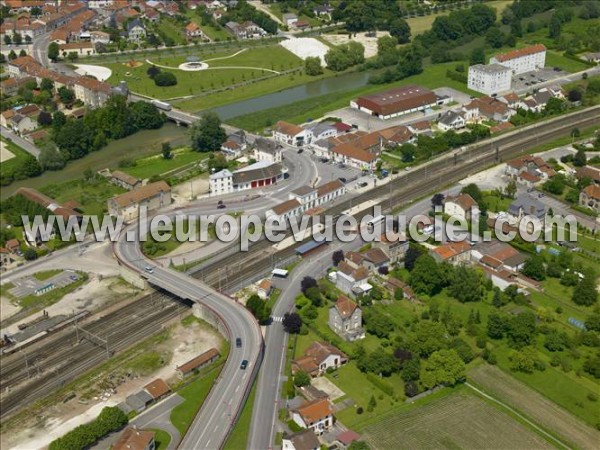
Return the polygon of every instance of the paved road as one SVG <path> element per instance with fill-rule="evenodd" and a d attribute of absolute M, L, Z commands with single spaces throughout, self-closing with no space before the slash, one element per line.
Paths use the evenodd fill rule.
<path fill-rule="evenodd" d="M 26 140 L 21 137 L 9 129 L 2 126 L 1 131 L 2 137 L 10 139 L 14 143 L 30 154 L 37 158 L 38 158 L 40 153 L 40 149 L 33 144 Z"/>

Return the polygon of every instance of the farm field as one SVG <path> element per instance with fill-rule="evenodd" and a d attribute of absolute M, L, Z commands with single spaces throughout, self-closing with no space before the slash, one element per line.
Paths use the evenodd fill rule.
<path fill-rule="evenodd" d="M 505 373 L 496 367 L 486 364 L 481 364 L 468 372 L 469 379 L 482 387 L 485 391 L 499 400 L 518 410 L 526 415 L 539 425 L 569 444 L 579 448 L 594 448 L 600 440 L 600 432 L 586 425 L 565 410 Z"/>
<path fill-rule="evenodd" d="M 553 448 L 549 443 L 525 426 L 481 399 L 462 390 L 409 411 L 395 411 L 377 423 L 363 429 L 363 439 L 369 443 L 373 449 L 422 448 L 478 449 L 485 448 L 535 449 Z"/>
<path fill-rule="evenodd" d="M 267 76 L 274 78 L 279 76 L 274 72 L 279 72 L 302 67 L 302 60 L 279 45 L 274 46 L 226 50 L 213 53 L 203 54 L 199 51 L 190 53 L 202 61 L 216 59 L 208 62 L 209 66 L 208 70 L 189 72 L 179 70 L 178 66 L 186 61 L 186 56 L 164 57 L 162 53 L 158 55 L 141 56 L 133 62 L 113 63 L 102 64 L 111 69 L 113 73 L 107 82 L 117 85 L 121 80 L 126 80 L 131 90 L 137 93 L 161 99 L 170 99 L 201 94 L 202 92 L 225 87 Z M 166 71 L 171 71 L 177 78 L 177 85 L 166 87 L 156 86 L 153 80 L 149 78 L 146 72 L 151 65 L 148 61 Z M 265 80 L 261 82 L 270 84 L 271 80 Z"/>

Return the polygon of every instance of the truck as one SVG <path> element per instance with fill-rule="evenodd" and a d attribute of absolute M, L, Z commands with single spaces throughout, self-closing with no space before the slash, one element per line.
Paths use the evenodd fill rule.
<path fill-rule="evenodd" d="M 150 103 L 152 104 L 156 107 L 162 110 L 169 111 L 172 109 L 172 106 L 168 103 L 157 100 L 154 100 Z"/>

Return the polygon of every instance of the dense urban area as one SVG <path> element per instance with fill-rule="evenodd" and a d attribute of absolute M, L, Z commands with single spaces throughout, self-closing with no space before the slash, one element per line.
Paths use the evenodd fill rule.
<path fill-rule="evenodd" d="M 252 449 L 313 450 L 537 448 L 596 449 L 600 437 L 600 0 L 0 0 L 0 445 L 8 449 Z M 92 225 L 102 222 L 123 227 L 113 238 L 94 236 Z M 168 234 L 155 221 L 145 233 L 146 218 L 176 221 L 178 233 Z M 221 238 L 233 222 L 242 224 L 235 241 Z M 326 232 L 341 229 L 350 218 L 349 240 Z M 276 243 L 267 237 L 271 223 L 282 223 Z M 31 226 L 35 218 L 50 224 L 45 231 Z M 82 231 L 63 236 L 65 222 Z M 203 230 L 196 217 L 212 218 Z M 244 223 L 249 215 L 262 222 Z"/>

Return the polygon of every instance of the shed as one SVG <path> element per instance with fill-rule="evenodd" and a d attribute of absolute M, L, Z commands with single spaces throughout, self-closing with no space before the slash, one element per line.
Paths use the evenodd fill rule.
<path fill-rule="evenodd" d="M 314 251 L 327 243 L 325 239 L 319 241 L 319 240 L 314 239 L 302 245 L 301 245 L 297 248 L 296 249 L 296 254 L 300 255 L 301 256 L 305 256 L 310 253 Z"/>

